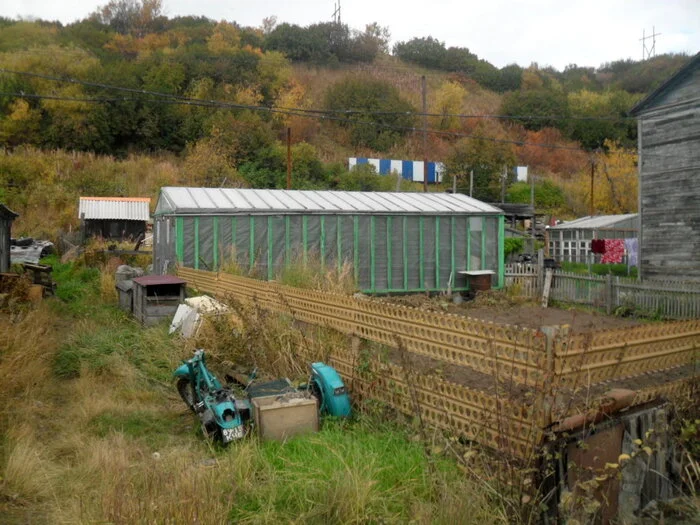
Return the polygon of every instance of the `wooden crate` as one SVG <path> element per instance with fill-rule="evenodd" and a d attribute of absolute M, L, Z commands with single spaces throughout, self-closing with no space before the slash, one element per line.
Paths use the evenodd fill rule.
<path fill-rule="evenodd" d="M 317 432 L 319 427 L 317 401 L 313 398 L 301 397 L 297 394 L 260 397 L 252 400 L 257 431 L 259 436 L 264 439 L 283 440 L 296 435 L 313 432 Z"/>

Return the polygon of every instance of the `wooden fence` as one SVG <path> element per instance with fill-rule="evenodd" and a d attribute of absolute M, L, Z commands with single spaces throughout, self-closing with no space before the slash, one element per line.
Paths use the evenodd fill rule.
<path fill-rule="evenodd" d="M 700 344 L 700 320 L 643 325 L 618 330 L 598 331 L 585 334 L 569 334 L 567 327 L 551 327 L 534 330 L 436 312 L 428 312 L 365 298 L 296 288 L 234 275 L 181 268 L 177 273 L 198 291 L 247 303 L 254 302 L 263 308 L 289 315 L 300 321 L 331 328 L 354 337 L 405 350 L 408 354 L 431 358 L 438 365 L 446 363 L 460 366 L 488 376 L 500 394 L 496 395 L 447 380 L 434 374 L 412 375 L 402 367 L 371 356 L 360 356 L 357 349 L 339 348 L 332 350 L 331 362 L 355 391 L 384 401 L 398 410 L 411 414 L 419 407 L 424 418 L 436 426 L 454 431 L 485 445 L 527 459 L 541 441 L 545 427 L 552 422 L 554 406 L 545 399 L 551 395 L 555 383 L 567 387 L 596 384 L 697 363 Z M 649 386 L 637 393 L 640 400 L 650 400 L 657 392 L 675 392 L 685 387 L 688 377 L 669 383 Z M 502 384 L 503 379 L 531 392 L 516 399 L 507 395 Z M 357 371 L 361 361 L 375 371 L 371 378 Z M 569 407 L 574 413 L 582 407 Z"/>
<path fill-rule="evenodd" d="M 620 310 L 669 319 L 691 319 L 700 318 L 700 283 L 692 283 L 673 281 L 648 281 L 640 282 L 634 279 L 612 276 L 585 275 L 557 270 L 554 274 L 549 298 L 558 302 L 582 304 L 605 309 L 609 314 Z M 535 299 L 541 295 L 543 278 L 540 270 L 534 265 L 513 264 L 506 267 L 505 287 L 518 295 Z"/>

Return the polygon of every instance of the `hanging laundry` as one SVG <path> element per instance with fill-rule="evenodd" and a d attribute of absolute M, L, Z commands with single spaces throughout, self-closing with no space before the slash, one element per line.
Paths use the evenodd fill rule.
<path fill-rule="evenodd" d="M 625 245 L 625 249 L 627 252 L 627 260 L 628 266 L 638 266 L 638 238 L 629 238 L 624 240 Z"/>
<path fill-rule="evenodd" d="M 605 253 L 605 244 L 604 240 L 600 239 L 593 239 L 591 242 L 591 252 L 595 254 L 601 254 Z"/>
<path fill-rule="evenodd" d="M 625 244 L 623 239 L 604 239 L 605 250 L 601 259 L 601 263 L 621 263 L 624 255 Z"/>

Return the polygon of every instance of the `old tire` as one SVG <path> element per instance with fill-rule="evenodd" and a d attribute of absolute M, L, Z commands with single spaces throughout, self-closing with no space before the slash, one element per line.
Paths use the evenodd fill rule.
<path fill-rule="evenodd" d="M 195 411 L 194 404 L 194 394 L 191 382 L 186 378 L 182 378 L 178 379 L 177 384 L 177 389 L 179 394 L 189 409 L 194 412 Z"/>

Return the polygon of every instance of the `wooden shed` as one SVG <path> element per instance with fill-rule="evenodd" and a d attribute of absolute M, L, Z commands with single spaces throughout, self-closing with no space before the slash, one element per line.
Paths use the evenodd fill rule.
<path fill-rule="evenodd" d="M 183 303 L 185 299 L 186 283 L 183 279 L 168 275 L 150 275 L 133 279 L 133 316 L 146 326 L 154 325 L 165 319 L 171 319 L 177 310 L 179 304 Z"/>
<path fill-rule="evenodd" d="M 134 239 L 145 234 L 150 212 L 149 207 L 151 198 L 93 197 L 80 197 L 78 214 L 86 237 L 101 237 L 106 239 L 121 240 Z"/>
<path fill-rule="evenodd" d="M 670 279 L 688 281 L 700 281 L 700 142 L 700 53 L 689 60 L 686 65 L 631 110 L 631 114 L 638 118 L 640 238 L 639 247 L 640 275 L 641 279 Z"/>
<path fill-rule="evenodd" d="M 1 203 L 0 205 L 0 272 L 6 272 L 10 269 L 11 237 L 11 229 L 13 221 L 19 216 Z"/>
<path fill-rule="evenodd" d="M 561 223 L 548 229 L 549 255 L 558 261 L 575 262 L 598 262 L 593 259 L 591 251 L 591 241 L 595 239 L 627 239 L 638 238 L 638 214 L 619 214 L 617 215 L 608 215 L 588 216 Z"/>

